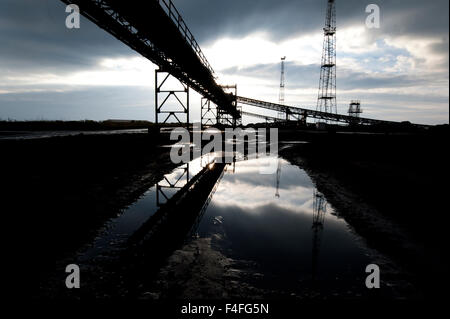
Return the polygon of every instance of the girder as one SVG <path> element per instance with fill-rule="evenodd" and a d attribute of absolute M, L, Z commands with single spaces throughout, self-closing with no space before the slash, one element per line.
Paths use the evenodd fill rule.
<path fill-rule="evenodd" d="M 67 4 L 75 4 L 79 6 L 81 14 L 148 59 L 158 66 L 161 70 L 169 73 L 202 95 L 215 103 L 220 109 L 229 114 L 234 118 L 240 118 L 240 114 L 233 105 L 233 99 L 231 95 L 226 93 L 216 82 L 213 70 L 206 59 L 198 44 L 179 13 L 174 6 L 171 0 L 126 0 L 60 0 Z"/>
<path fill-rule="evenodd" d="M 126 0 L 60 0 L 65 3 L 78 5 L 81 14 L 148 59 L 158 66 L 160 71 L 169 73 L 186 85 L 192 88 L 204 97 L 217 105 L 219 114 L 225 114 L 231 118 L 229 122 L 237 123 L 242 113 L 238 110 L 235 96 L 226 92 L 223 87 L 217 84 L 214 72 L 201 50 L 198 44 L 171 0 Z M 371 124 L 400 124 L 399 122 L 362 118 L 356 119 L 352 116 L 282 105 L 243 97 L 236 97 L 239 103 L 246 104 L 286 113 L 286 120 L 291 116 L 300 119 L 313 118 L 321 120 L 348 123 Z M 334 96 L 324 95 L 321 99 L 335 98 Z M 329 32 L 334 33 L 333 29 L 326 29 L 325 35 Z M 415 126 L 428 127 L 427 125 L 414 124 Z"/>
<path fill-rule="evenodd" d="M 251 116 L 256 118 L 263 119 L 267 121 L 271 120 L 274 121 L 283 121 L 276 117 L 272 116 L 263 115 L 250 112 L 242 111 L 241 114 L 244 115 Z"/>
<path fill-rule="evenodd" d="M 355 123 L 355 121 L 360 124 L 373 125 L 381 124 L 396 125 L 400 124 L 400 122 L 380 120 L 375 119 L 363 118 L 359 118 L 355 120 L 355 117 L 351 116 L 332 113 L 324 112 L 284 105 L 238 96 L 236 100 L 240 103 L 267 109 L 282 112 L 286 112 L 292 115 L 298 115 L 304 117 L 308 117 L 327 121 L 333 121 L 345 123 Z M 428 125 L 414 124 L 416 126 L 424 127 L 428 127 Z"/>

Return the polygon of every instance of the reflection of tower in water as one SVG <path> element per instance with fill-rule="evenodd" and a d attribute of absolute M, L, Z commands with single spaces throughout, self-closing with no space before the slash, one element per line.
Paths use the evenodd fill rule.
<path fill-rule="evenodd" d="M 281 161 L 279 157 L 278 162 L 278 163 L 276 175 L 276 191 L 275 195 L 278 199 L 280 197 L 279 190 L 280 179 L 281 173 Z"/>
<path fill-rule="evenodd" d="M 312 279 L 314 280 L 316 279 L 318 264 L 318 258 L 322 233 L 324 225 L 324 221 L 326 210 L 326 205 L 327 203 L 324 195 L 314 190 L 313 199 L 313 217 L 312 230 L 313 234 L 312 245 Z"/>

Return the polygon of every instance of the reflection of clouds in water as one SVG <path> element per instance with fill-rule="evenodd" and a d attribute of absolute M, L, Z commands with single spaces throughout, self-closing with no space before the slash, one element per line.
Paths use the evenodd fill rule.
<path fill-rule="evenodd" d="M 314 186 L 310 178 L 305 171 L 296 166 L 289 164 L 286 160 L 275 157 L 260 157 L 262 158 L 237 161 L 235 164 L 235 170 L 234 174 L 232 165 L 228 166 L 228 170 L 221 181 L 213 199 L 216 205 L 220 206 L 227 205 L 233 205 L 245 208 L 251 212 L 258 213 L 259 210 L 254 210 L 255 207 L 267 205 L 272 205 L 298 213 L 302 212 L 312 214 L 313 198 L 313 194 Z M 221 155 L 220 153 L 211 153 L 211 154 L 192 160 L 189 164 L 189 177 L 191 178 L 199 172 L 206 163 Z M 275 198 L 276 180 L 276 174 L 259 174 L 261 166 L 273 165 L 277 166 L 279 159 L 281 163 L 281 170 L 279 190 L 281 198 Z M 172 184 L 181 177 L 177 186 L 183 186 L 186 182 L 186 176 L 182 176 L 186 172 L 182 169 L 187 166 L 185 164 L 165 176 Z M 168 183 L 164 181 L 159 184 L 164 185 Z"/>
<path fill-rule="evenodd" d="M 305 188 L 300 186 L 283 191 L 280 198 L 275 198 L 275 181 L 272 181 L 272 186 L 258 185 L 252 185 L 250 186 L 246 183 L 241 183 L 237 181 L 227 181 L 225 175 L 214 196 L 214 202 L 218 205 L 234 205 L 251 209 L 258 206 L 273 204 L 277 206 L 293 209 L 297 211 L 312 211 L 312 202 L 313 190 L 310 188 Z"/>
<path fill-rule="evenodd" d="M 273 205 L 291 210 L 297 212 L 312 212 L 313 196 L 313 191 L 314 187 L 310 178 L 304 171 L 295 166 L 291 165 L 286 160 L 281 160 L 280 194 L 280 198 L 275 198 L 276 180 L 276 174 L 267 175 L 259 174 L 259 165 L 261 161 L 269 162 L 272 161 L 278 162 L 277 158 L 265 158 L 267 159 L 250 160 L 236 163 L 236 171 L 234 174 L 230 171 L 224 176 L 214 197 L 215 204 L 220 206 L 225 205 L 233 205 L 243 207 L 258 214 L 258 210 L 252 210 L 256 207 L 266 205 Z"/>
<path fill-rule="evenodd" d="M 250 186 L 256 185 L 263 185 L 271 187 L 274 187 L 276 182 L 276 171 L 272 174 L 260 174 L 260 167 L 271 165 L 277 167 L 279 161 L 275 158 L 268 158 L 264 159 L 258 159 L 239 162 L 236 163 L 236 175 L 227 176 L 227 180 L 231 182 L 237 182 L 246 183 Z M 281 165 L 280 189 L 288 189 L 294 187 L 301 186 L 305 188 L 314 188 L 313 184 L 309 176 L 302 170 L 296 166 L 290 165 L 285 159 L 280 159 Z"/>
<path fill-rule="evenodd" d="M 308 210 L 304 210 L 297 207 L 283 207 L 274 203 L 266 205 L 256 205 L 250 208 L 239 205 L 227 204 L 223 205 L 219 204 L 214 200 L 208 210 L 208 215 L 217 217 L 213 218 L 219 218 L 221 223 L 225 222 L 233 224 L 233 228 L 237 224 L 241 224 L 245 221 L 252 221 L 248 224 L 253 225 L 261 223 L 264 227 L 268 227 L 267 231 L 272 232 L 274 231 L 279 232 L 280 228 L 272 227 L 279 223 L 283 223 L 283 220 L 289 220 L 287 229 L 294 228 L 297 234 L 302 229 L 307 233 L 308 239 L 311 233 L 311 226 L 313 221 Z M 331 233 L 344 231 L 343 233 L 347 234 L 348 225 L 344 220 L 327 213 L 326 217 L 328 217 L 324 225 L 325 229 Z M 280 234 L 278 235 L 283 237 L 287 234 Z M 231 218 L 236 222 L 230 222 Z M 354 236 L 350 234 L 349 236 Z"/>
<path fill-rule="evenodd" d="M 232 166 L 228 166 L 228 171 L 224 176 L 214 196 L 214 202 L 218 205 L 236 205 L 257 213 L 258 212 L 250 209 L 263 205 L 274 205 L 297 212 L 303 212 L 312 213 L 313 197 L 313 192 L 314 186 L 309 176 L 302 170 L 296 166 L 289 164 L 285 159 L 280 159 L 281 165 L 281 172 L 279 190 L 281 198 L 275 198 L 276 180 L 276 174 L 259 174 L 261 166 L 273 165 L 277 166 L 279 158 L 275 157 L 262 157 L 257 159 L 250 159 L 236 162 L 234 174 Z M 202 168 L 204 164 L 214 159 L 220 153 L 214 153 L 192 160 L 189 164 L 189 174 L 191 178 L 197 174 Z M 183 169 L 186 165 L 181 166 L 165 176 L 172 184 L 182 176 L 177 186 L 183 186 L 186 182 L 186 177 L 181 174 L 185 174 Z M 164 185 L 169 183 L 165 182 L 159 184 Z"/>

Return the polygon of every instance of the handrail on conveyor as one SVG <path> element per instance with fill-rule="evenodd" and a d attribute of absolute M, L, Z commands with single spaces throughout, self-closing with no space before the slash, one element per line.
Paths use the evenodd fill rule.
<path fill-rule="evenodd" d="M 196 40 L 184 21 L 184 20 L 179 12 L 173 4 L 171 0 L 158 0 L 158 2 L 166 13 L 172 20 L 174 22 L 178 29 L 183 35 L 185 39 L 191 46 L 194 50 L 201 61 L 208 69 L 214 77 L 215 72 L 214 71 L 207 60 Z"/>

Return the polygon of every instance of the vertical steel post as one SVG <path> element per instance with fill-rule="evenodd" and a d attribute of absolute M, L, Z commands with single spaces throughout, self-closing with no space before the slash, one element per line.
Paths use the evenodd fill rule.
<path fill-rule="evenodd" d="M 280 80 L 279 99 L 279 103 L 280 105 L 284 105 L 285 101 L 285 64 L 286 56 L 285 56 L 281 58 L 281 73 Z M 288 121 L 289 117 L 286 109 L 286 112 L 278 112 L 278 117 L 281 121 L 285 116 L 285 120 Z"/>
<path fill-rule="evenodd" d="M 189 129 L 189 86 L 180 81 L 174 77 L 173 78 L 179 82 L 183 88 L 181 91 L 180 89 L 176 90 L 171 88 L 165 88 L 167 85 L 166 81 L 171 77 L 171 74 L 162 70 L 157 69 L 155 72 L 155 123 L 166 123 L 169 119 L 173 118 L 180 124 L 184 124 Z M 175 105 L 167 106 L 170 97 L 175 97 Z M 185 122 L 178 117 L 177 114 L 186 116 L 186 120 Z M 186 99 L 184 103 L 179 96 L 181 94 L 185 94 Z M 165 73 L 164 77 L 161 82 L 158 75 Z M 163 97 L 162 101 L 159 100 L 160 93 Z M 158 118 L 163 115 L 163 122 Z"/>

